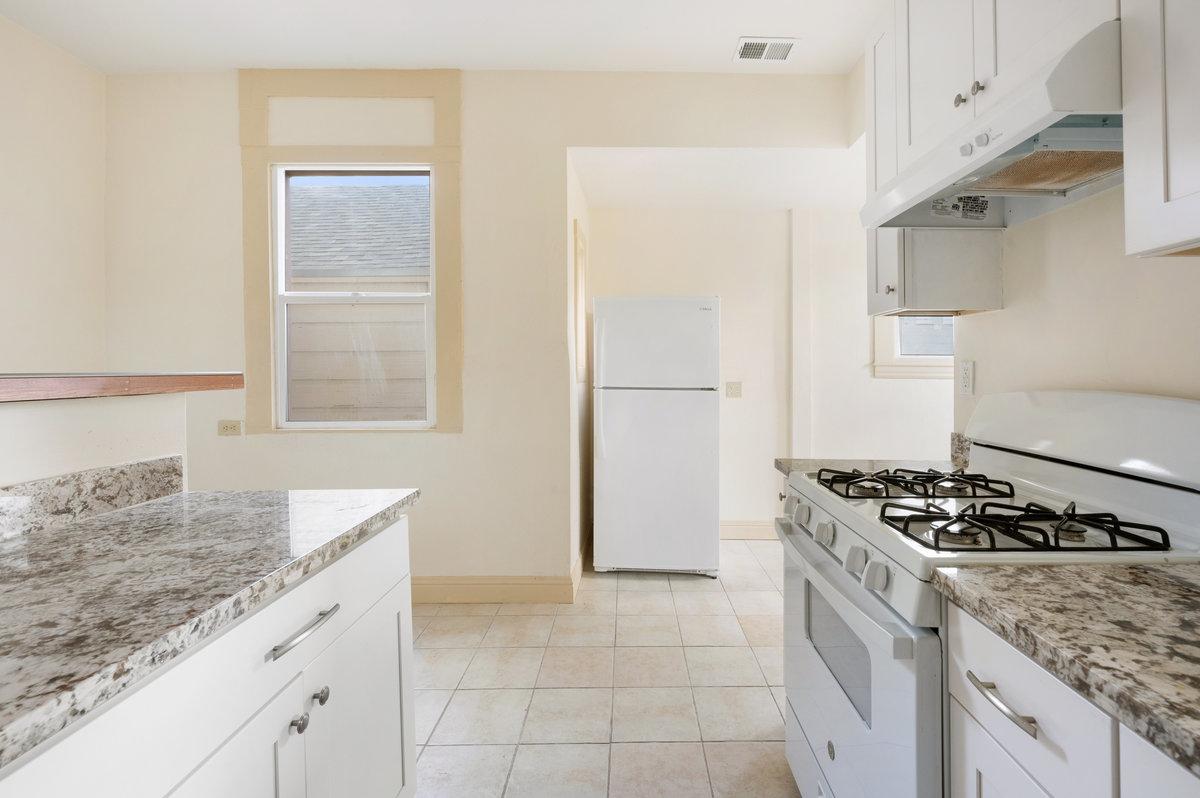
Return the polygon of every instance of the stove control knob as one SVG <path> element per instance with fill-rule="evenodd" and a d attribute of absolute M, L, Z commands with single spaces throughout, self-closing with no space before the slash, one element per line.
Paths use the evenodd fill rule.
<path fill-rule="evenodd" d="M 811 507 L 806 504 L 798 502 L 792 514 L 794 522 L 803 526 L 807 526 L 811 517 Z"/>
<path fill-rule="evenodd" d="M 856 545 L 851 545 L 847 551 L 843 564 L 844 569 L 848 572 L 856 576 L 861 574 L 867 563 L 867 553 L 864 547 Z"/>
<path fill-rule="evenodd" d="M 835 523 L 831 521 L 823 521 L 817 524 L 814 536 L 817 542 L 824 546 L 829 547 L 833 545 L 836 535 Z"/>
<path fill-rule="evenodd" d="M 867 563 L 863 571 L 861 581 L 863 586 L 870 590 L 880 591 L 886 588 L 889 580 L 889 573 L 885 564 L 881 562 L 873 561 Z"/>

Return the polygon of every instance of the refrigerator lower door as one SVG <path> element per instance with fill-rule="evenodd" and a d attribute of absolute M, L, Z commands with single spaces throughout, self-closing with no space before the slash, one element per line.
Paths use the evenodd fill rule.
<path fill-rule="evenodd" d="M 714 391 L 662 390 L 598 390 L 593 391 L 594 521 L 593 565 L 598 569 L 693 571 L 715 572 L 718 566 L 719 536 L 718 485 L 718 393 Z"/>

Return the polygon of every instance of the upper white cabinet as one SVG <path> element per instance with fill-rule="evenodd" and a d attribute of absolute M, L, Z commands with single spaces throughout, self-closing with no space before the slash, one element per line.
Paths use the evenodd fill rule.
<path fill-rule="evenodd" d="M 917 312 L 948 313 L 992 310 L 1002 307 L 1002 282 L 1001 275 L 1002 231 L 994 229 L 879 228 L 868 231 L 868 310 L 871 315 Z"/>
<path fill-rule="evenodd" d="M 867 172 L 867 192 L 872 195 L 898 173 L 897 146 L 897 88 L 896 47 L 894 18 L 888 14 L 868 39 L 865 56 L 866 92 L 865 121 Z"/>
<path fill-rule="evenodd" d="M 896 48 L 898 84 L 897 90 L 898 150 L 900 169 L 906 167 L 973 118 L 970 89 L 973 67 L 972 22 L 972 5 L 964 0 L 897 0 L 895 10 Z"/>
<path fill-rule="evenodd" d="M 1142 255 L 1165 254 L 1200 248 L 1200 81 L 1200 47 L 1196 46 L 1200 27 L 1200 4 L 1193 0 L 1124 0 L 1122 16 L 1122 60 L 1124 107 L 1125 185 L 1125 215 L 1126 253 Z"/>

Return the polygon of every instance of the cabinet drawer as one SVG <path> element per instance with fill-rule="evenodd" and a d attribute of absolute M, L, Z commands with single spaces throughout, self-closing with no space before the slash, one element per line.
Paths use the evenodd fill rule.
<path fill-rule="evenodd" d="M 0 798 L 34 795 L 88 795 L 92 798 L 158 798 L 167 793 L 291 680 L 408 572 L 407 518 L 403 518 L 321 572 L 225 630 L 88 720 L 65 731 L 59 739 L 0 781 Z M 280 658 L 272 658 L 272 647 L 291 638 L 336 603 L 340 608 Z"/>
<path fill-rule="evenodd" d="M 1116 722 L 955 605 L 948 606 L 949 692 L 985 730 L 1050 793 L 1060 798 L 1100 798 L 1116 795 L 1115 775 Z M 1036 722 L 1036 737 L 1030 735 L 988 698 L 988 694 L 1019 716 L 1032 716 Z"/>

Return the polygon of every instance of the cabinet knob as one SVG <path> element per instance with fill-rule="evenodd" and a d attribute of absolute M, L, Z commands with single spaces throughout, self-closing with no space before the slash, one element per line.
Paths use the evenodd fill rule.
<path fill-rule="evenodd" d="M 303 734 L 308 727 L 310 721 L 310 717 L 308 713 L 305 713 L 300 716 L 293 719 L 290 724 L 290 728 L 295 729 L 297 734 Z"/>
<path fill-rule="evenodd" d="M 955 95 L 953 103 L 954 107 L 957 108 L 962 105 L 968 102 L 968 100 L 961 92 Z"/>
<path fill-rule="evenodd" d="M 985 84 L 983 84 L 979 81 L 975 80 L 970 88 L 970 92 L 973 96 L 985 90 Z"/>
<path fill-rule="evenodd" d="M 316 701 L 320 706 L 324 706 L 328 701 L 330 697 L 330 688 L 326 685 L 320 690 L 312 694 L 312 699 Z"/>
<path fill-rule="evenodd" d="M 786 498 L 786 494 L 782 492 L 781 491 L 778 495 L 778 499 L 783 502 Z"/>
<path fill-rule="evenodd" d="M 891 285 L 885 285 L 884 290 L 886 294 L 893 294 L 896 290 L 895 286 Z"/>

